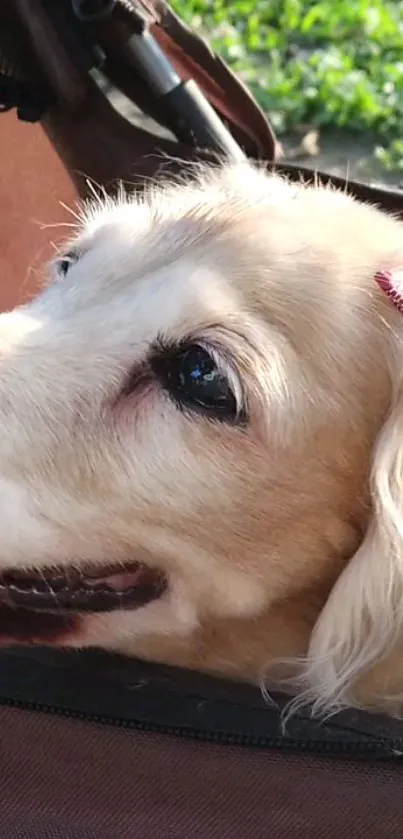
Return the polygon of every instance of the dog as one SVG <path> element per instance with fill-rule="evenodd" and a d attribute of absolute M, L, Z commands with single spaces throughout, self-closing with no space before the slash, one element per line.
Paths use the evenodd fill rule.
<path fill-rule="evenodd" d="M 141 197 L 106 198 L 83 207 L 77 234 L 51 266 L 51 280 L 35 300 L 0 317 L 0 644 L 35 643 L 74 647 L 96 647 L 285 690 L 319 714 L 352 705 L 398 715 L 403 697 L 403 322 L 398 289 L 385 282 L 403 267 L 403 227 L 400 221 L 335 189 L 291 183 L 249 163 L 200 169 L 190 181 L 149 187 Z"/>

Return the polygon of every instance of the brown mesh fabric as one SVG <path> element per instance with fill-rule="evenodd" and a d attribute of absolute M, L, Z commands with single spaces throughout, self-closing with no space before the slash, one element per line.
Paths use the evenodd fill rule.
<path fill-rule="evenodd" d="M 368 764 L 188 741 L 175 737 L 115 728 L 54 716 L 2 707 L 0 713 L 1 792 L 0 839 L 251 839 L 265 839 L 269 836 L 294 839 L 379 839 L 403 836 L 403 806 L 400 768 L 393 764 Z"/>

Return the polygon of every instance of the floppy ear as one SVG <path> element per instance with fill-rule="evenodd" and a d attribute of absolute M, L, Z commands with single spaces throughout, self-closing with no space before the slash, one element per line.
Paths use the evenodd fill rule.
<path fill-rule="evenodd" d="M 398 641 L 403 640 L 403 390 L 401 345 L 398 349 L 399 363 L 395 365 L 393 403 L 375 446 L 371 474 L 371 485 L 373 504 L 373 516 L 364 540 L 335 585 L 313 631 L 304 677 L 305 696 L 313 701 L 316 711 L 332 711 L 347 704 L 353 704 L 350 690 L 357 678 L 392 651 Z M 390 697 L 391 701 L 403 700 L 403 690 L 401 697 Z M 396 349 L 396 335 L 393 339 Z"/>

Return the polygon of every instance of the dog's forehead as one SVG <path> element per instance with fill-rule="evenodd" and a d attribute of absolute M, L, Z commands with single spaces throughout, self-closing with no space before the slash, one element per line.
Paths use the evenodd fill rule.
<path fill-rule="evenodd" d="M 50 321 L 55 323 L 55 327 L 92 335 L 94 340 L 102 340 L 104 346 L 132 341 L 136 344 L 146 344 L 163 335 L 176 340 L 217 324 L 225 323 L 240 307 L 239 296 L 228 280 L 226 272 L 200 251 L 196 255 L 190 243 L 183 240 L 186 231 L 181 224 L 173 220 L 162 225 L 154 224 L 134 206 L 112 208 L 99 219 L 97 225 L 84 232 L 74 245 L 78 258 L 71 266 L 65 277 L 60 277 L 42 296 L 41 305 Z"/>
<path fill-rule="evenodd" d="M 87 208 L 82 238 L 84 247 L 93 249 L 131 260 L 135 257 L 137 272 L 148 266 L 155 266 L 158 262 L 163 265 L 198 249 L 205 260 L 214 250 L 216 254 L 225 240 L 230 240 L 231 248 L 236 250 L 248 244 L 239 234 L 239 228 L 248 223 L 259 233 L 263 234 L 263 227 L 257 228 L 256 220 L 273 216 L 277 208 L 286 207 L 290 209 L 303 190 L 300 185 L 293 185 L 279 177 L 271 177 L 250 167 L 224 167 L 199 182 L 167 186 L 147 192 L 143 197 L 124 197 L 117 201 L 109 200 Z"/>
<path fill-rule="evenodd" d="M 330 250 L 356 233 L 361 234 L 375 218 L 379 222 L 378 211 L 355 202 L 348 194 L 333 189 L 295 184 L 251 170 L 249 186 L 244 174 L 230 169 L 203 185 L 157 192 L 147 199 L 107 202 L 89 215 L 83 231 L 82 248 L 95 253 L 102 264 L 102 276 L 114 282 L 133 282 L 164 267 L 194 256 L 199 264 L 220 265 L 224 259 L 226 265 L 232 267 L 236 263 L 250 265 L 254 256 L 270 260 L 271 254 L 275 259 L 292 253 L 304 258 L 317 260 L 317 248 L 321 256 L 324 246 Z M 233 279 L 236 284 L 236 272 Z"/>
<path fill-rule="evenodd" d="M 150 198 L 105 203 L 89 213 L 77 246 L 81 256 L 59 293 L 64 310 L 107 307 L 111 327 L 131 321 L 148 325 L 147 333 L 179 328 L 190 330 L 216 322 L 220 323 L 244 311 L 263 314 L 265 320 L 284 320 L 285 300 L 296 302 L 298 311 L 310 306 L 327 279 L 350 277 L 353 281 L 362 268 L 363 256 L 376 239 L 367 233 L 380 223 L 375 209 L 358 205 L 347 195 L 335 191 L 292 184 L 251 170 L 222 173 L 203 186 L 157 192 Z"/>

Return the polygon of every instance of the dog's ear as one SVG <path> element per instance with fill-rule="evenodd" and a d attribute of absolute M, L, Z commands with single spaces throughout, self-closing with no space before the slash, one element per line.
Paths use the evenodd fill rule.
<path fill-rule="evenodd" d="M 373 665 L 386 657 L 403 638 L 403 367 L 401 340 L 393 336 L 394 354 L 392 375 L 393 391 L 393 402 L 375 445 L 371 468 L 372 517 L 363 542 L 342 573 L 333 589 L 313 631 L 304 678 L 304 687 L 318 710 L 328 711 L 352 703 L 351 689 L 358 678 L 364 675 Z"/>

